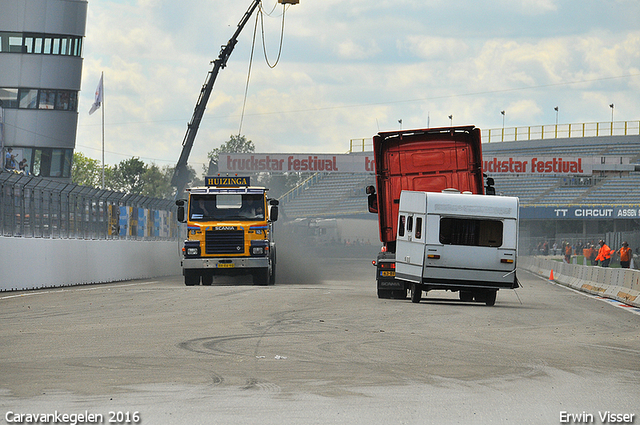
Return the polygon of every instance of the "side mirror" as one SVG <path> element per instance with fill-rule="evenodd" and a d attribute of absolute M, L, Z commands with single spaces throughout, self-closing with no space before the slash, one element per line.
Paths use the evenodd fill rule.
<path fill-rule="evenodd" d="M 270 219 L 273 223 L 274 222 L 278 220 L 278 206 L 273 204 L 271 204 L 270 213 Z"/>
<path fill-rule="evenodd" d="M 186 223 L 185 214 L 185 209 L 184 204 L 185 206 L 185 200 L 179 199 L 181 200 L 176 200 L 176 205 L 178 206 L 177 213 L 177 221 L 182 223 Z"/>
<path fill-rule="evenodd" d="M 487 195 L 495 195 L 496 193 L 494 185 L 494 179 L 490 177 L 489 176 L 486 180 L 485 193 Z"/>
<path fill-rule="evenodd" d="M 177 221 L 181 223 L 185 223 L 186 222 L 185 217 L 185 210 L 183 206 L 179 206 L 177 210 Z"/>
<path fill-rule="evenodd" d="M 369 186 L 366 188 L 366 192 L 368 195 L 368 209 L 370 213 L 378 213 L 377 197 L 376 193 L 375 188 L 374 186 Z"/>
<path fill-rule="evenodd" d="M 279 205 L 279 200 L 271 198 L 269 200 L 268 198 L 269 205 L 275 206 Z"/>

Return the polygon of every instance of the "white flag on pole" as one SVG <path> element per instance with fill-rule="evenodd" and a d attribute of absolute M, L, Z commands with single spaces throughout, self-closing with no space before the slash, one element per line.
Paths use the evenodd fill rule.
<path fill-rule="evenodd" d="M 101 105 L 103 101 L 103 76 L 102 74 L 97 88 L 95 94 L 95 100 L 89 112 L 90 115 L 94 113 Z"/>

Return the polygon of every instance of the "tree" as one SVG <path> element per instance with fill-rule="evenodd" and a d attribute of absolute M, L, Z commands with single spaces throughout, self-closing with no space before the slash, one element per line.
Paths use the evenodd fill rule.
<path fill-rule="evenodd" d="M 97 160 L 90 158 L 79 152 L 74 152 L 71 170 L 72 183 L 79 185 L 93 187 L 101 187 L 102 168 L 100 162 Z"/>
<path fill-rule="evenodd" d="M 208 153 L 209 161 L 210 159 L 208 170 L 203 170 L 208 175 L 212 175 L 218 173 L 218 156 L 222 153 L 251 153 L 255 152 L 255 145 L 251 140 L 247 140 L 245 136 L 237 135 L 238 136 L 231 135 L 229 140 L 223 143 L 219 148 L 215 148 Z"/>
<path fill-rule="evenodd" d="M 119 164 L 115 166 L 113 171 L 114 177 L 113 184 L 111 189 L 115 191 L 119 191 L 132 194 L 142 194 L 143 187 L 143 183 L 142 175 L 146 172 L 147 168 L 146 164 L 138 158 L 133 157 L 130 159 L 121 161 Z"/>
<path fill-rule="evenodd" d="M 171 199 L 175 191 L 171 184 L 171 179 L 174 171 L 174 167 L 170 165 L 165 166 L 162 168 L 152 163 L 141 176 L 141 181 L 142 187 L 141 194 L 147 196 L 156 198 Z"/>

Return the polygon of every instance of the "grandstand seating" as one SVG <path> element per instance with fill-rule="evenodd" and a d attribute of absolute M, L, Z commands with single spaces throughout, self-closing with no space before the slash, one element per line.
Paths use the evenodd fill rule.
<path fill-rule="evenodd" d="M 314 184 L 310 185 L 296 197 L 282 205 L 282 210 L 287 218 L 334 216 L 344 216 L 369 214 L 367 206 L 367 196 L 365 192 L 366 186 L 375 184 L 374 175 L 343 173 L 325 173 L 319 175 Z"/>

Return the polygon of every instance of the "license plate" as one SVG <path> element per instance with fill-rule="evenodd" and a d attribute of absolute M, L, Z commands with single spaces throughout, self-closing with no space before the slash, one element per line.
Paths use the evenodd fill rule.
<path fill-rule="evenodd" d="M 383 277 L 395 277 L 395 271 L 380 271 L 380 276 Z"/>
<path fill-rule="evenodd" d="M 217 268 L 234 268 L 235 266 L 235 264 L 233 263 L 218 263 L 217 266 Z"/>

